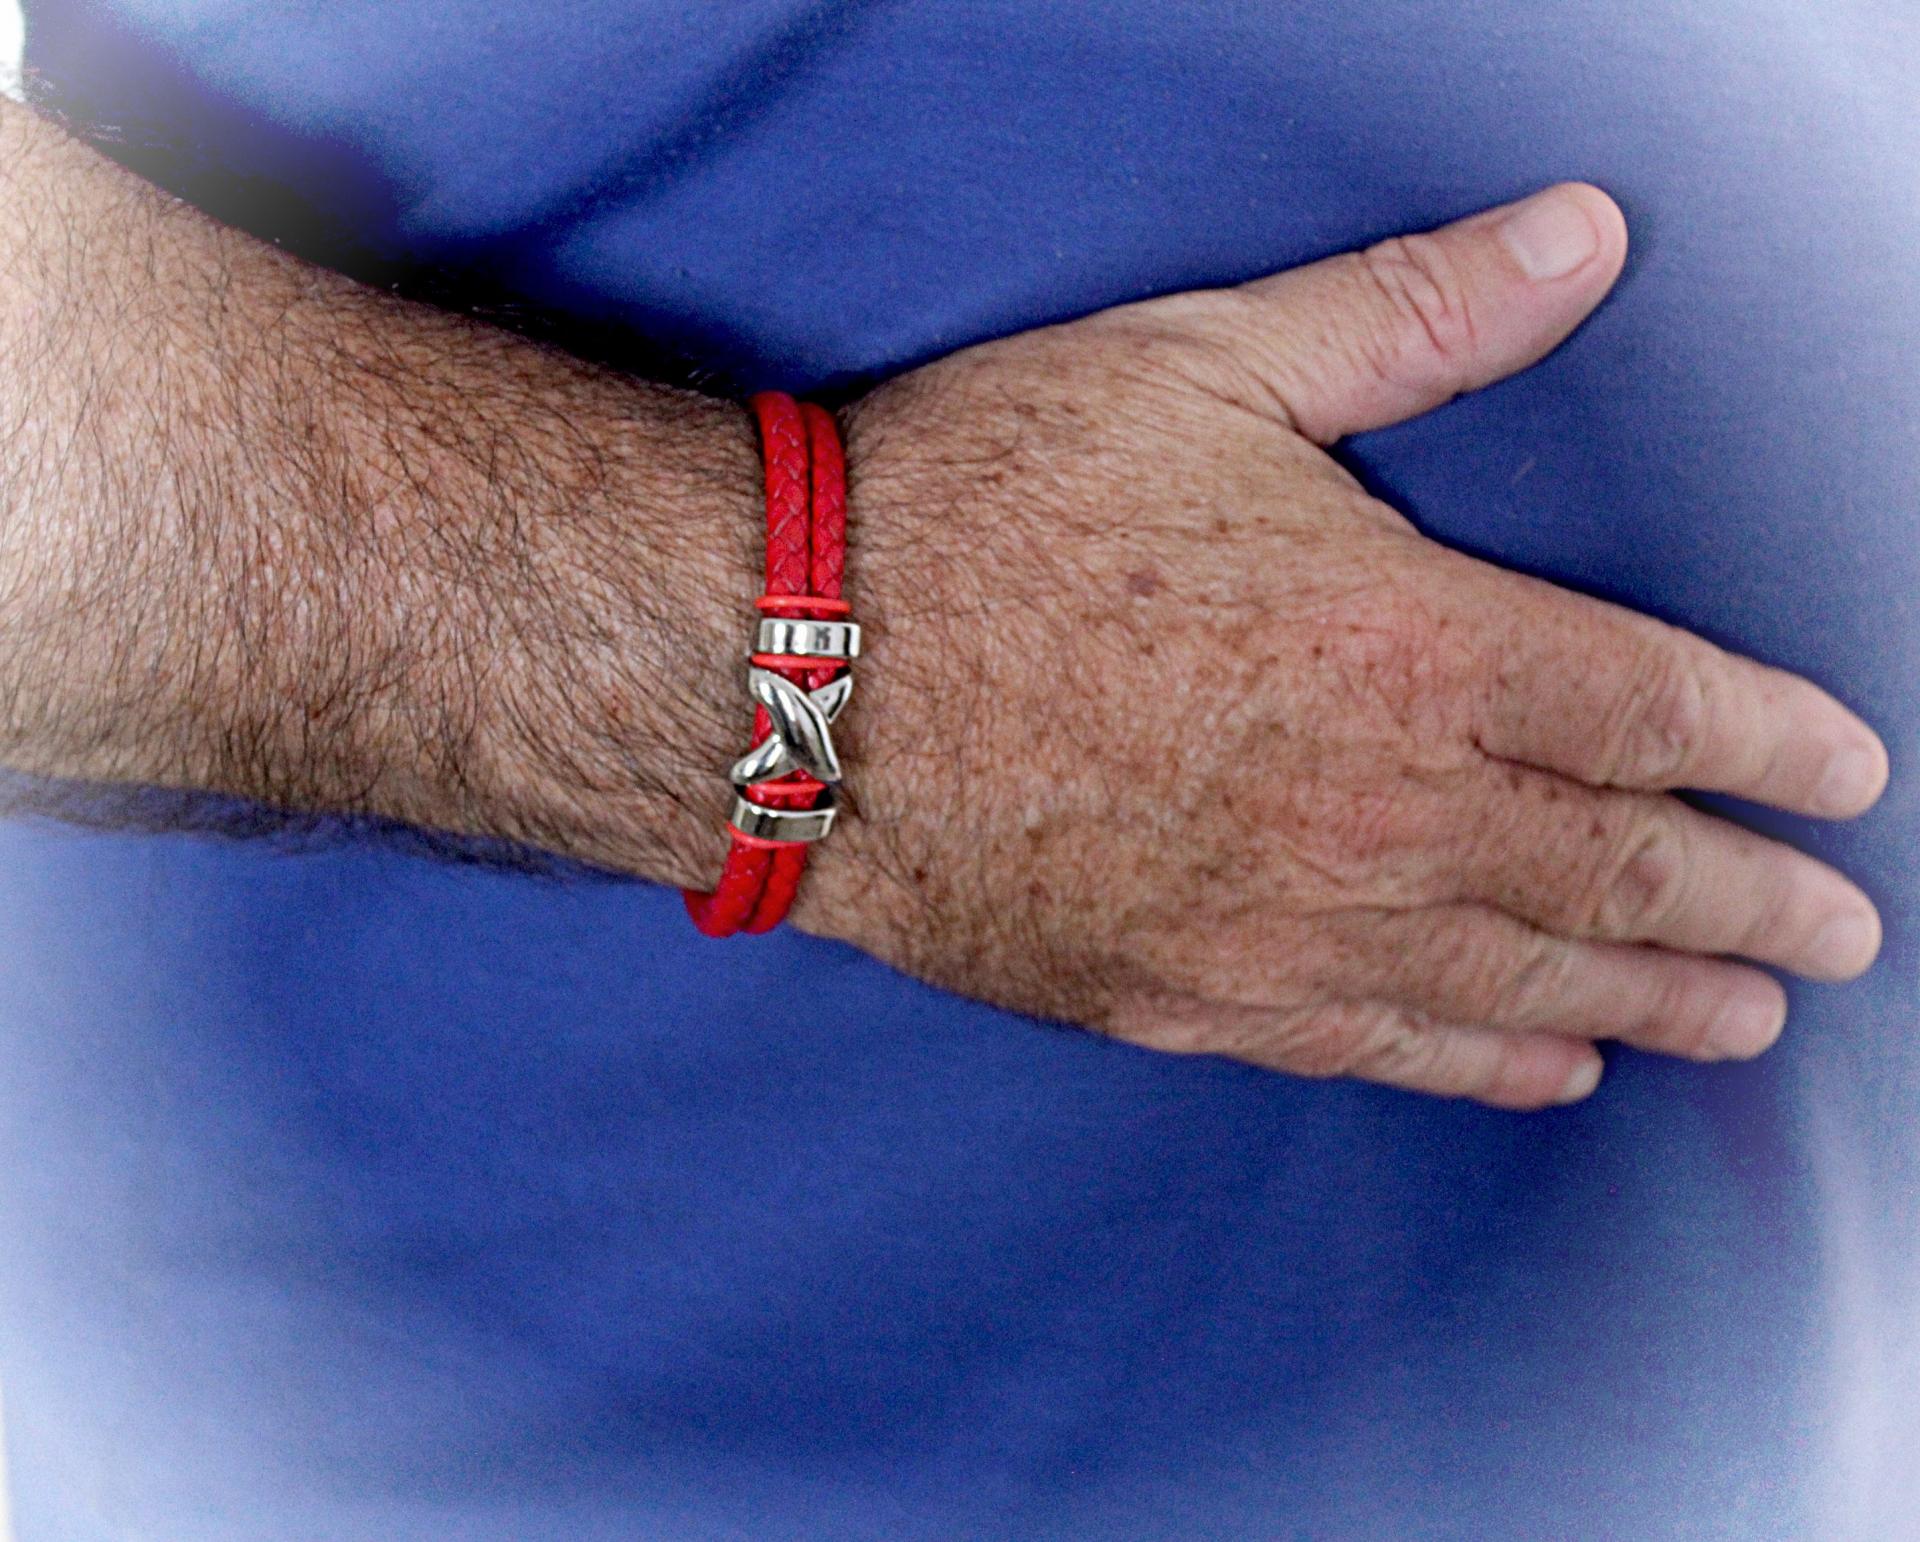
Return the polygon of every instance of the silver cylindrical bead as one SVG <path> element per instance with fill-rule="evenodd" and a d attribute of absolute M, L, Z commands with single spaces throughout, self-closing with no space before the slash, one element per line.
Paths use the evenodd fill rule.
<path fill-rule="evenodd" d="M 781 809 L 767 807 L 754 803 L 742 796 L 736 796 L 729 822 L 743 834 L 762 839 L 783 841 L 810 842 L 820 839 L 831 829 L 836 812 L 829 790 L 822 793 L 823 806 L 809 809 Z"/>
<path fill-rule="evenodd" d="M 860 650 L 860 626 L 848 621 L 825 621 L 763 616 L 758 623 L 755 652 L 836 661 L 849 661 L 858 657 Z"/>

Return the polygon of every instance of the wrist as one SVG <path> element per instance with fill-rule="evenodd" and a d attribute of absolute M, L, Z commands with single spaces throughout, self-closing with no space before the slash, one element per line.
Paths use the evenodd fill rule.
<path fill-rule="evenodd" d="M 909 833 L 931 825 L 951 831 L 965 818 L 965 809 L 948 798 L 950 764 L 963 750 L 939 735 L 965 697 L 964 660 L 947 648 L 942 599 L 970 575 L 954 546 L 975 511 L 954 504 L 950 480 L 922 476 L 916 468 L 943 455 L 916 415 L 903 424 L 901 407 L 912 407 L 912 392 L 881 385 L 839 413 L 846 468 L 847 540 L 844 593 L 862 630 L 857 689 L 844 716 L 834 721 L 833 740 L 846 777 L 836 791 L 841 813 L 828 837 L 807 847 L 807 871 L 787 919 L 795 928 L 901 957 L 892 934 L 920 925 L 917 902 L 929 892 L 929 862 Z"/>
<path fill-rule="evenodd" d="M 737 403 L 624 383 L 606 415 L 583 427 L 605 448 L 586 481 L 560 496 L 554 511 L 530 516 L 530 544 L 543 550 L 537 578 L 522 572 L 499 597 L 512 641 L 490 701 L 481 704 L 492 776 L 464 823 L 603 866 L 679 886 L 708 884 L 726 852 L 725 822 L 733 793 L 723 770 L 740 751 L 743 668 L 760 562 L 761 469 L 752 419 Z"/>

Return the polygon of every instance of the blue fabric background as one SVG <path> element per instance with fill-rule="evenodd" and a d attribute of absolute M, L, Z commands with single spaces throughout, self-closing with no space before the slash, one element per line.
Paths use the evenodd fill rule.
<path fill-rule="evenodd" d="M 30 7 L 30 57 L 61 96 L 176 137 L 242 193 L 230 213 L 344 234 L 386 264 L 438 264 L 557 315 L 648 337 L 735 382 L 809 389 L 873 379 L 968 342 L 1145 294 L 1263 273 L 1577 175 L 1601 182 L 1628 210 L 1635 250 L 1619 291 L 1568 347 L 1529 374 L 1346 449 L 1348 463 L 1440 538 L 1675 619 L 1828 684 L 1886 732 L 1898 770 L 1883 808 L 1844 829 L 1751 814 L 1865 881 L 1889 922 L 1885 962 L 1858 986 L 1798 987 L 1785 1041 L 1754 1065 L 1702 1068 L 1620 1051 L 1588 1106 L 1530 1117 L 1136 1051 L 945 998 L 838 947 L 797 938 L 703 944 L 669 892 L 450 866 L 348 830 L 300 854 L 210 839 L 0 826 L 0 1350 L 21 1542 L 123 1539 L 1314 1538 L 1920 1538 L 1920 922 L 1916 596 L 1920 596 L 1920 26 L 1903 0 L 1621 0 L 1060 6 L 435 0 L 42 0 Z M 801 1021 L 781 1009 L 797 977 L 819 986 Z"/>

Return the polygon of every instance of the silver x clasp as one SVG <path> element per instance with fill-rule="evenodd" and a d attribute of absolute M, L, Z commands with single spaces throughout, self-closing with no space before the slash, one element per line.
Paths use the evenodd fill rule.
<path fill-rule="evenodd" d="M 767 710 L 774 730 L 765 741 L 734 763 L 729 777 L 738 788 L 800 770 L 831 786 L 841 781 L 841 769 L 829 729 L 844 707 L 852 691 L 852 673 L 843 673 L 810 693 L 772 670 L 754 667 L 749 671 L 748 688 L 755 701 Z"/>

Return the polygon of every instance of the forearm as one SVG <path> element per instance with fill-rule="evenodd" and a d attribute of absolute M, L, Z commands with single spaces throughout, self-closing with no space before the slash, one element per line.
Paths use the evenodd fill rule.
<path fill-rule="evenodd" d="M 297 261 L 171 200 L 21 108 L 0 109 L 0 762 L 37 774 L 215 789 L 289 806 L 373 813 L 450 830 L 531 842 L 668 880 L 698 882 L 712 872 L 726 793 L 712 769 L 738 748 L 737 635 L 754 591 L 756 458 L 748 418 L 736 406 L 619 377 L 482 325 L 379 293 Z"/>

